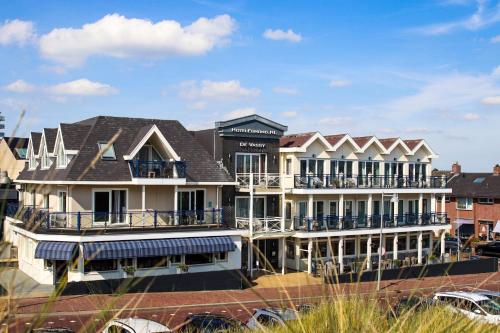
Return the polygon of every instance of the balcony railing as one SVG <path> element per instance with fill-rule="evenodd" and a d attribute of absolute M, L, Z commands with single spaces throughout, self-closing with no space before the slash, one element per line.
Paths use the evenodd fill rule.
<path fill-rule="evenodd" d="M 129 161 L 132 174 L 134 178 L 186 178 L 186 165 L 184 161 L 158 161 L 136 160 Z"/>
<path fill-rule="evenodd" d="M 252 174 L 248 173 L 236 173 L 236 180 L 239 184 L 240 187 L 245 188 L 249 188 L 252 182 L 254 187 L 269 188 L 280 188 L 281 184 L 281 179 L 280 174 L 276 173 L 256 173 Z"/>
<path fill-rule="evenodd" d="M 7 215 L 23 223 L 26 228 L 32 230 L 70 230 L 80 232 L 90 230 L 112 230 L 143 229 L 176 228 L 202 226 L 224 227 L 223 213 L 222 209 L 167 211 L 152 210 L 138 211 L 108 212 L 85 211 L 73 212 L 56 212 L 30 207 L 24 207 L 17 209 L 12 206 L 7 208 Z"/>
<path fill-rule="evenodd" d="M 327 231 L 365 229 L 379 229 L 382 220 L 384 224 L 384 228 L 390 228 L 421 225 L 439 225 L 448 223 L 447 215 L 443 213 L 426 213 L 418 215 L 416 214 L 408 213 L 401 215 L 384 215 L 383 218 L 379 215 L 365 216 L 326 216 L 314 218 L 306 217 L 294 217 L 293 224 L 294 230 L 309 231 Z"/>
<path fill-rule="evenodd" d="M 253 218 L 253 233 L 262 233 L 277 232 L 281 231 L 281 217 L 268 217 L 264 218 Z M 250 230 L 250 218 L 240 217 L 236 217 L 236 222 L 237 228 L 241 229 Z"/>
<path fill-rule="evenodd" d="M 446 188 L 446 177 L 442 176 L 434 176 L 417 178 L 409 176 L 371 176 L 353 175 L 350 177 L 343 175 L 334 176 L 323 174 L 310 174 L 306 175 L 294 175 L 294 188 L 309 189 L 362 188 Z"/>

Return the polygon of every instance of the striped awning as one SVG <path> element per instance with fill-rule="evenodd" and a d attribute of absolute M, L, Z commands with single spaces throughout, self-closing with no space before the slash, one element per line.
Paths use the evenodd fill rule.
<path fill-rule="evenodd" d="M 172 255 L 193 254 L 223 252 L 234 251 L 236 247 L 230 236 L 223 236 L 219 237 L 207 237 L 185 238 L 144 240 L 132 241 L 122 241 L 100 242 L 84 243 L 84 258 L 96 260 L 142 257 L 167 256 Z"/>
<path fill-rule="evenodd" d="M 38 244 L 35 250 L 35 258 L 39 259 L 56 260 L 61 260 L 68 261 L 72 259 L 75 253 L 76 249 L 77 243 L 71 242 L 42 241 L 41 241 Z"/>

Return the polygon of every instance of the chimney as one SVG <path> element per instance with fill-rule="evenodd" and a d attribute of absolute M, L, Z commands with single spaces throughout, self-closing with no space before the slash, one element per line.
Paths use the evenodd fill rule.
<path fill-rule="evenodd" d="M 493 175 L 495 176 L 499 176 L 500 174 L 500 165 L 498 164 L 496 164 L 493 169 Z"/>
<path fill-rule="evenodd" d="M 461 165 L 457 162 L 459 161 L 455 162 L 452 166 L 451 172 L 454 174 L 458 174 L 461 173 Z"/>

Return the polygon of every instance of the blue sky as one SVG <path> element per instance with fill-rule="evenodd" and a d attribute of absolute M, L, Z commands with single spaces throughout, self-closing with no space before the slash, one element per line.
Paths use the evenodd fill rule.
<path fill-rule="evenodd" d="M 500 1 L 435 0 L 431 1 L 226 1 L 2 1 L 0 24 L 0 110 L 7 120 L 6 133 L 11 134 L 15 129 L 21 110 L 27 111 L 15 134 L 22 135 L 46 127 L 56 127 L 59 122 L 70 122 L 97 115 L 112 115 L 177 119 L 190 129 L 209 128 L 215 121 L 256 112 L 289 126 L 289 133 L 318 130 L 324 134 L 376 135 L 382 137 L 424 138 L 440 155 L 434 166 L 447 169 L 457 159 L 467 171 L 490 171 L 495 163 L 500 163 Z"/>

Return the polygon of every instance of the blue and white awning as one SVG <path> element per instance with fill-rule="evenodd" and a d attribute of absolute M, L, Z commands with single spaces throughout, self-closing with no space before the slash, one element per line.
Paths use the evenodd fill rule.
<path fill-rule="evenodd" d="M 127 241 L 98 242 L 84 243 L 84 257 L 86 260 L 91 259 L 95 260 L 114 259 L 141 257 L 150 257 L 189 254 L 210 253 L 234 251 L 236 247 L 230 236 L 223 236 L 219 237 L 206 237 L 186 238 Z"/>
<path fill-rule="evenodd" d="M 68 261 L 72 259 L 75 253 L 76 249 L 77 243 L 71 242 L 42 241 L 41 241 L 38 244 L 35 250 L 35 258 L 40 259 L 55 260 L 59 260 Z"/>

